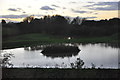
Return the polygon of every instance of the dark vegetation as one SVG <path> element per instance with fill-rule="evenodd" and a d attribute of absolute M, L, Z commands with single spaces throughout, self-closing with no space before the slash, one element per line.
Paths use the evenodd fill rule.
<path fill-rule="evenodd" d="M 44 56 L 53 58 L 60 57 L 62 58 L 67 57 L 77 56 L 79 54 L 76 52 L 72 52 L 74 53 L 70 52 L 69 53 L 67 52 L 68 53 L 62 52 L 64 53 L 54 53 L 56 54 L 52 53 L 51 54 L 49 53 L 43 53 Z"/>
<path fill-rule="evenodd" d="M 120 41 L 118 40 L 119 32 L 118 23 L 120 23 L 120 19 L 118 18 L 114 18 L 107 20 L 93 21 L 95 20 L 80 19 L 82 18 L 77 17 L 72 20 L 68 17 L 67 18 L 59 15 L 55 15 L 51 16 L 44 16 L 44 17 L 39 19 L 32 16 L 27 17 L 22 21 L 24 22 L 14 23 L 6 23 L 6 21 L 4 20 L 2 20 L 2 30 L 3 48 L 18 47 L 29 46 L 33 44 L 37 44 L 42 45 L 40 44 L 58 43 L 94 43 L 98 42 L 103 43 L 117 43 Z M 69 41 L 68 37 L 72 38 Z"/>
<path fill-rule="evenodd" d="M 43 48 L 42 52 L 45 56 L 50 57 L 54 57 L 52 58 L 57 57 L 66 57 L 64 56 L 71 57 L 73 55 L 77 55 L 80 50 L 79 49 L 77 46 L 61 45 L 50 45 L 52 46 L 47 46 L 44 48 Z"/>
<path fill-rule="evenodd" d="M 79 37 L 95 37 L 106 36 L 110 36 L 114 34 L 114 35 L 116 34 L 117 36 L 118 32 L 118 23 L 120 23 L 120 19 L 119 18 L 115 18 L 107 20 L 103 20 L 97 21 L 91 20 L 81 19 L 78 17 L 74 18 L 71 22 L 70 18 L 66 18 L 62 16 L 58 15 L 53 15 L 55 16 L 44 16 L 44 17 L 39 19 L 35 18 L 32 16 L 28 17 L 23 20 L 23 22 L 17 23 L 6 23 L 6 21 L 4 20 L 2 20 L 3 37 L 4 38 L 14 36 L 15 36 L 23 34 L 38 33 L 54 35 L 60 36 L 64 36 Z"/>
<path fill-rule="evenodd" d="M 109 69 L 99 68 L 95 68 L 93 65 L 92 68 L 88 68 L 86 69 L 81 67 L 84 65 L 83 59 L 82 61 L 80 58 L 77 58 L 77 61 L 75 63 L 71 63 L 71 67 L 73 68 L 62 68 L 62 69 L 55 67 L 57 68 L 43 68 L 45 69 L 37 67 L 35 68 L 13 68 L 11 65 L 9 65 L 8 58 L 8 57 L 13 56 L 11 53 L 6 53 L 4 57 L 5 57 L 6 61 L 5 59 L 4 64 L 2 64 L 2 79 L 4 80 L 8 79 L 6 80 L 11 79 L 11 80 L 19 78 L 21 79 L 24 78 L 30 79 L 33 78 L 33 80 L 37 78 L 103 78 L 101 79 L 106 78 L 118 78 L 119 74 L 118 74 L 120 69 Z M 5 68 L 8 66 L 11 66 L 10 68 Z"/>
<path fill-rule="evenodd" d="M 102 79 L 103 80 L 109 79 L 112 80 L 110 79 L 115 80 L 120 80 L 118 79 L 119 77 L 119 73 L 120 69 L 62 69 L 56 68 L 52 69 L 52 68 L 47 69 L 39 68 L 3 68 L 2 71 L 2 76 L 3 74 L 2 79 L 4 80 L 8 80 L 8 79 L 12 80 L 15 79 L 15 80 L 19 78 L 20 79 L 24 80 L 28 79 L 32 80 L 31 79 L 35 80 L 38 79 L 36 80 L 40 79 L 41 80 L 41 78 L 47 78 L 58 79 L 65 80 L 63 79 L 67 80 L 73 78 L 73 79 L 82 78 L 86 80 L 87 79 L 89 80 L 89 78 L 91 79 L 96 78 L 96 79 L 100 78 L 100 80 Z"/>
<path fill-rule="evenodd" d="M 52 46 L 48 46 L 43 49 L 42 53 L 54 53 L 52 54 L 56 53 L 54 54 L 59 53 L 64 53 L 75 52 L 79 52 L 80 51 L 77 46 L 72 46 L 58 45 L 54 45 Z"/>
<path fill-rule="evenodd" d="M 6 23 L 6 21 L 4 20 L 2 20 L 2 26 L 3 32 L 2 36 L 3 40 L 3 48 L 7 47 L 9 48 L 12 44 L 12 47 L 28 45 L 32 45 L 30 43 L 34 44 L 51 43 L 56 42 L 54 43 L 70 42 L 74 43 L 78 43 L 83 42 L 81 43 L 88 42 L 86 43 L 97 42 L 114 42 L 118 41 L 119 32 L 118 23 L 120 23 L 120 19 L 118 18 L 112 18 L 114 19 L 96 21 L 92 20 L 87 20 L 83 19 L 81 25 L 81 21 L 80 18 L 77 17 L 72 20 L 72 21 L 68 18 L 58 15 L 53 15 L 55 16 L 45 16 L 42 18 L 38 19 L 31 16 L 24 19 L 23 22 L 17 23 Z M 14 68 L 3 68 L 2 71 L 3 72 L 2 75 L 3 79 L 11 78 L 118 78 L 118 73 L 119 69 L 80 69 L 83 64 L 84 66 L 84 63 L 80 63 L 79 60 L 80 62 L 79 58 L 77 64 L 81 66 L 78 66 L 76 67 L 80 67 L 78 69 L 74 69 L 76 66 L 74 63 L 70 63 L 72 67 L 73 65 L 73 69 L 57 69 L 58 68 L 53 69 L 49 68 L 50 69 L 36 68 L 18 68 L 20 69 Z M 7 66 L 6 64 L 10 65 L 8 66 L 13 66 L 12 64 L 8 63 L 8 57 L 11 55 L 6 55 L 4 61 L 3 59 L 3 63 L 6 63 L 2 65 L 5 67 Z M 69 40 L 65 38 L 70 37 L 72 38 Z M 94 64 L 93 67 L 94 68 Z"/>
<path fill-rule="evenodd" d="M 16 36 L 14 37 L 10 37 L 4 40 L 3 38 L 2 47 L 4 49 L 17 48 L 22 47 L 26 47 L 30 46 L 33 47 L 31 46 L 35 47 L 33 46 L 43 45 L 54 44 L 69 43 L 74 43 L 72 44 L 76 43 L 81 44 L 81 42 L 84 46 L 84 44 L 93 43 L 91 44 L 98 43 L 106 43 L 105 47 L 106 46 L 118 47 L 117 48 L 119 47 L 118 42 L 117 35 L 108 36 L 104 37 L 90 37 L 74 38 L 70 39 L 70 40 L 66 38 L 58 36 L 47 35 L 39 34 L 25 34 L 23 35 Z"/>

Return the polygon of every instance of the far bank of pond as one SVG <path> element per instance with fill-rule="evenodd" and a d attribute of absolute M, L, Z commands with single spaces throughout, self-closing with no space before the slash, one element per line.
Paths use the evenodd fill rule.
<path fill-rule="evenodd" d="M 8 37 L 10 38 L 3 39 L 2 46 L 3 49 L 10 48 L 14 48 L 28 46 L 36 45 L 49 44 L 68 43 L 84 43 L 82 44 L 91 43 L 108 43 L 113 45 L 114 46 L 119 46 L 117 45 L 119 42 L 119 40 L 118 40 L 116 35 L 104 37 L 78 37 L 80 38 L 76 37 L 78 38 L 74 37 L 68 37 L 70 36 L 65 37 L 61 36 L 56 36 L 41 34 L 26 34 L 22 35 L 13 37 Z"/>

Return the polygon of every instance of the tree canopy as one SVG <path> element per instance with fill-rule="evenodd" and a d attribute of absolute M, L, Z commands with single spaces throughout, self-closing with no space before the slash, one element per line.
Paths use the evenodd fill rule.
<path fill-rule="evenodd" d="M 23 18 L 23 22 L 16 23 L 12 23 L 10 24 L 5 22 L 7 21 L 3 20 L 2 19 L 2 24 L 4 24 L 3 27 L 3 35 L 4 37 L 9 36 L 19 35 L 24 34 L 34 33 L 38 33 L 54 35 L 70 36 L 77 37 L 86 37 L 90 36 L 88 37 L 97 36 L 109 36 L 115 34 L 119 33 L 118 32 L 118 23 L 120 23 L 120 19 L 118 18 L 114 18 L 107 20 L 93 21 L 95 20 L 88 20 L 84 18 L 76 17 L 72 20 L 71 21 L 69 17 L 66 17 L 59 15 L 48 16 L 50 15 L 46 16 L 42 17 L 44 18 L 37 19 L 39 18 L 34 18 L 34 16 L 29 16 L 24 19 Z"/>

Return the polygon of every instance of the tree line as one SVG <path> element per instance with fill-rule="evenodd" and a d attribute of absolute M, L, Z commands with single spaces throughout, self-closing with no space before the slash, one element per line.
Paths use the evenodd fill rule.
<path fill-rule="evenodd" d="M 72 20 L 68 17 L 66 17 L 59 15 L 48 16 L 50 15 L 47 16 L 43 16 L 45 17 L 38 19 L 40 18 L 34 18 L 34 16 L 29 16 L 24 19 L 23 22 L 15 23 L 6 23 L 6 21 L 4 20 L 2 20 L 2 29 L 3 33 L 2 34 L 4 39 L 4 37 L 15 36 L 23 34 L 36 33 L 48 34 L 53 35 L 67 36 L 80 37 L 94 37 L 98 36 L 96 37 L 103 36 L 109 36 L 115 34 L 119 33 L 118 32 L 118 23 L 120 23 L 120 19 L 118 18 L 114 18 L 107 20 L 108 19 L 96 21 L 94 20 L 88 20 L 84 18 L 83 19 L 78 17 L 76 17 Z"/>

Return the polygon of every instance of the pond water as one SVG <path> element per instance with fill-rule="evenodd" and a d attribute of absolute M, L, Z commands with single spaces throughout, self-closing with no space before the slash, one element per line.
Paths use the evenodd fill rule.
<path fill-rule="evenodd" d="M 84 44 L 79 44 L 78 47 L 81 51 L 80 51 L 76 54 L 77 53 L 73 54 L 75 53 L 69 53 L 72 55 L 64 56 L 64 55 L 62 56 L 58 54 L 56 54 L 57 56 L 50 55 L 46 55 L 42 53 L 41 54 L 42 49 L 30 50 L 30 47 L 25 48 L 21 48 L 7 49 L 3 50 L 2 53 L 3 55 L 6 51 L 7 53 L 11 52 L 16 57 L 12 57 L 11 60 L 11 61 L 13 65 L 13 67 L 34 67 L 51 68 L 57 67 L 64 68 L 69 68 L 71 67 L 70 63 L 74 63 L 77 59 L 78 58 L 80 58 L 84 63 L 83 68 L 91 68 L 91 63 L 93 63 L 96 67 L 96 68 L 100 67 L 101 68 L 118 68 L 118 52 L 119 48 L 111 46 L 106 46 L 106 44 L 102 43 L 98 43 L 96 44 L 88 44 L 82 45 Z"/>

